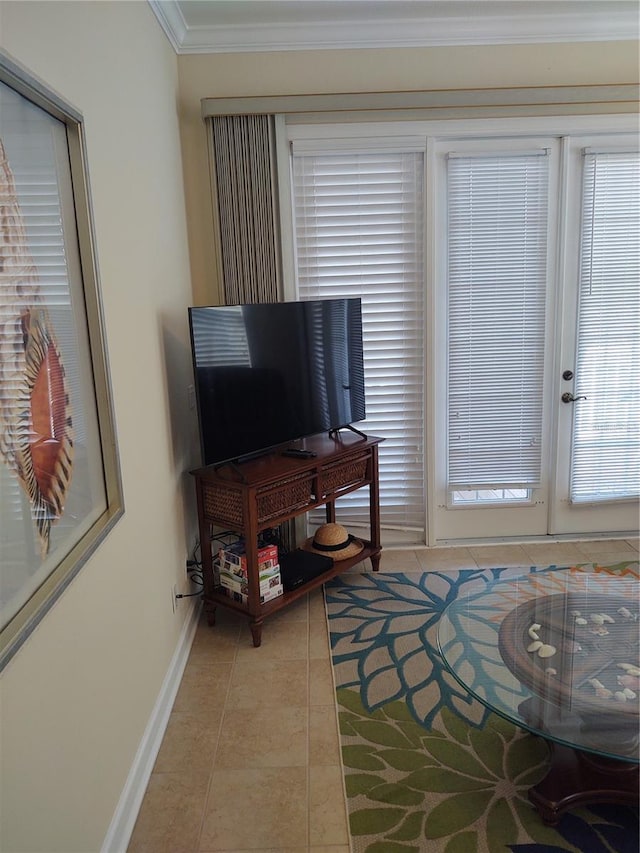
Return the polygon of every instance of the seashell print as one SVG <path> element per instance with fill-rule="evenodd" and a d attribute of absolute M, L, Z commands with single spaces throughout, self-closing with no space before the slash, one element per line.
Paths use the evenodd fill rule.
<path fill-rule="evenodd" d="M 598 698 L 602 698 L 607 699 L 612 697 L 614 692 L 607 688 L 603 687 L 596 688 L 595 694 Z"/>
<path fill-rule="evenodd" d="M 617 676 L 617 683 L 624 688 L 636 689 L 640 689 L 640 679 L 636 676 L 630 674 L 626 674 L 622 676 Z"/>
<path fill-rule="evenodd" d="M 62 517 L 73 470 L 73 436 L 71 410 L 64 367 L 52 324 L 40 291 L 37 270 L 29 252 L 27 235 L 17 197 L 13 175 L 0 139 L 0 456 L 15 475 L 29 500 L 32 516 L 38 535 L 42 558 L 49 552 L 51 526 Z"/>

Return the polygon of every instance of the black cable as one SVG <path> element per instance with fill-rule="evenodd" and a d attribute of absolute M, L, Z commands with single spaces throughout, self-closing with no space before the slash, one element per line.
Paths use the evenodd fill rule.
<path fill-rule="evenodd" d="M 241 537 L 233 531 L 229 530 L 223 532 L 211 537 L 211 543 L 217 543 L 224 548 L 236 543 L 236 542 L 240 541 Z M 231 536 L 231 541 L 226 541 L 230 538 Z"/>

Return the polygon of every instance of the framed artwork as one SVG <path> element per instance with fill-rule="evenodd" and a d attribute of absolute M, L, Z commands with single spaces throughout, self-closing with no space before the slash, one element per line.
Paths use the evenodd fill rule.
<path fill-rule="evenodd" d="M 82 115 L 4 55 L 0 53 L 0 669 L 4 667 L 49 610 L 123 512 L 123 504 L 94 246 Z"/>

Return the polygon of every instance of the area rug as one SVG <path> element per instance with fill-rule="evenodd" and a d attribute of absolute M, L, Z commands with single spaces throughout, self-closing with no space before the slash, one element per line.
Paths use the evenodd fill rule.
<path fill-rule="evenodd" d="M 640 848 L 637 809 L 600 804 L 565 813 L 555 828 L 544 825 L 527 799 L 528 788 L 545 777 L 550 753 L 544 741 L 515 727 L 469 696 L 444 667 L 437 649 L 438 620 L 446 607 L 463 590 L 481 590 L 489 583 L 533 574 L 543 590 L 553 589 L 554 567 L 522 569 L 463 570 L 443 572 L 343 574 L 324 586 L 339 721 L 344 780 L 353 853 L 476 853 L 555 853 L 636 853 Z M 571 568 L 574 572 L 590 573 L 589 583 L 597 583 L 599 574 L 640 578 L 637 561 L 602 567 L 591 564 Z"/>

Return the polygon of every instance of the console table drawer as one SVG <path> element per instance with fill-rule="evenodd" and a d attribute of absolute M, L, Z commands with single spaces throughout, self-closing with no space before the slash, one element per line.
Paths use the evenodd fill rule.
<path fill-rule="evenodd" d="M 369 453 L 364 453 L 323 466 L 320 471 L 320 486 L 321 496 L 329 495 L 346 488 L 367 482 L 368 464 L 371 457 Z"/>
<path fill-rule="evenodd" d="M 311 471 L 288 478 L 256 490 L 255 495 L 256 516 L 259 525 L 315 503 L 313 492 L 314 476 Z M 205 518 L 210 522 L 227 525 L 237 531 L 242 530 L 245 519 L 243 513 L 243 488 L 239 486 L 205 482 L 202 487 L 203 507 Z"/>
<path fill-rule="evenodd" d="M 270 486 L 257 490 L 256 497 L 257 518 L 259 524 L 291 513 L 303 507 L 310 506 L 315 503 L 313 495 L 313 486 L 314 476 L 312 471 L 279 482 L 275 485 Z"/>
<path fill-rule="evenodd" d="M 213 523 L 227 525 L 235 529 L 242 525 L 243 515 L 243 499 L 241 489 L 221 483 L 202 482 L 202 490 L 203 512 L 206 520 Z"/>

